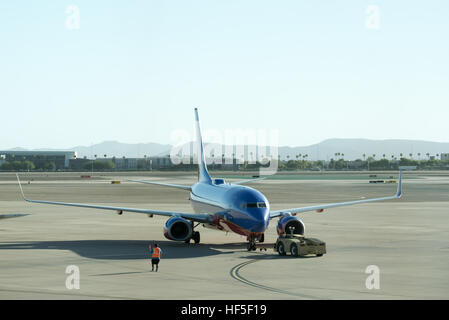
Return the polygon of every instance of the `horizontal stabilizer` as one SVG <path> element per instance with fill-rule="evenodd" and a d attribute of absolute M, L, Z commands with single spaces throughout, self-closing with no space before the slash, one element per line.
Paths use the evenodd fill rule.
<path fill-rule="evenodd" d="M 144 180 L 126 180 L 132 182 L 148 184 L 157 185 L 168 187 L 171 187 L 191 191 L 191 187 L 189 186 L 179 185 L 175 184 L 171 184 L 156 182 Z"/>
<path fill-rule="evenodd" d="M 257 181 L 266 179 L 266 177 L 262 177 L 258 178 L 254 178 L 240 181 L 235 182 L 231 182 L 231 184 L 238 185 L 242 184 L 249 183 Z"/>

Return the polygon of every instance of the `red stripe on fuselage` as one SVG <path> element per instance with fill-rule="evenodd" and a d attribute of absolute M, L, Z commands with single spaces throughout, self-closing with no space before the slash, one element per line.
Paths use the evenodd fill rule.
<path fill-rule="evenodd" d="M 263 234 L 263 232 L 252 232 L 234 223 L 227 220 L 223 219 L 223 217 L 219 215 L 215 215 L 214 212 L 227 210 L 221 207 L 212 205 L 212 204 L 204 202 L 190 198 L 191 203 L 193 208 L 195 212 L 199 213 L 210 212 L 213 218 L 213 222 L 210 225 L 214 226 L 216 229 L 221 230 L 226 232 L 231 231 L 237 234 L 245 236 L 257 236 Z M 202 206 L 202 210 L 200 209 Z"/>

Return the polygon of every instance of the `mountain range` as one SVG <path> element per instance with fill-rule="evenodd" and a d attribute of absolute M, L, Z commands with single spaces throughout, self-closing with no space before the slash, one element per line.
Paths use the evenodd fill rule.
<path fill-rule="evenodd" d="M 278 153 L 282 159 L 301 159 L 306 154 L 308 160 L 327 160 L 341 158 L 348 160 L 362 159 L 374 156 L 377 159 L 383 158 L 384 153 L 387 159 L 391 159 L 392 155 L 400 159 L 401 152 L 404 157 L 410 158 L 411 153 L 413 159 L 427 159 L 427 153 L 431 156 L 442 153 L 449 153 L 449 143 L 413 140 L 394 140 L 342 139 L 329 139 L 313 145 L 292 147 L 288 146 L 279 146 Z M 107 141 L 89 146 L 78 146 L 62 150 L 76 151 L 78 158 L 86 157 L 90 158 L 97 154 L 97 158 L 116 156 L 114 157 L 140 158 L 145 156 L 164 156 L 169 154 L 172 146 L 168 144 L 150 143 L 145 143 L 131 144 L 114 141 Z M 54 151 L 57 149 L 35 149 L 32 151 Z M 218 154 L 223 152 L 216 147 L 213 153 Z M 205 142 L 205 150 L 213 148 Z M 26 149 L 20 148 L 9 149 L 26 151 Z M 267 151 L 263 150 L 260 154 L 267 154 Z M 192 143 L 190 143 L 190 150 L 192 150 Z M 249 153 L 245 147 L 245 154 Z"/>

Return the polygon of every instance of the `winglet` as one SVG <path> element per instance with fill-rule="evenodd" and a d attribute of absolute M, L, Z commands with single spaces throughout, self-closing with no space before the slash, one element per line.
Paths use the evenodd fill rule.
<path fill-rule="evenodd" d="M 396 197 L 399 198 L 402 196 L 402 169 L 400 169 L 399 172 L 399 179 L 397 191 Z"/>
<path fill-rule="evenodd" d="M 19 186 L 23 199 L 26 201 L 28 200 L 24 195 L 24 194 L 21 184 L 18 174 L 16 172 L 16 175 Z"/>

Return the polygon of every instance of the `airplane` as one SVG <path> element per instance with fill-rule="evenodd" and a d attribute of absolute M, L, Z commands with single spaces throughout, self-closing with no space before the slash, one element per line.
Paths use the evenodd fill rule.
<path fill-rule="evenodd" d="M 164 183 L 144 180 L 128 180 L 135 182 L 182 189 L 191 193 L 189 199 L 195 213 L 156 210 L 97 205 L 80 203 L 59 202 L 27 199 L 24 194 L 18 174 L 17 178 L 23 199 L 28 202 L 46 204 L 110 210 L 116 211 L 120 215 L 124 212 L 131 212 L 145 214 L 150 217 L 157 215 L 169 217 L 163 228 L 164 236 L 169 240 L 189 242 L 193 240 L 197 245 L 200 241 L 200 233 L 194 229 L 201 224 L 205 227 L 235 233 L 247 237 L 247 251 L 256 250 L 256 242 L 264 242 L 264 234 L 268 227 L 270 220 L 278 217 L 277 231 L 279 235 L 292 231 L 296 234 L 304 235 L 305 227 L 303 222 L 296 214 L 312 211 L 321 212 L 325 209 L 371 202 L 395 199 L 402 197 L 402 170 L 399 171 L 399 180 L 396 194 L 384 197 L 334 203 L 278 210 L 270 210 L 270 204 L 267 198 L 260 191 L 242 184 L 263 179 L 258 178 L 229 183 L 220 178 L 212 179 L 207 168 L 201 134 L 198 112 L 197 108 L 194 109 L 195 118 L 198 164 L 198 182 L 190 186 Z"/>

